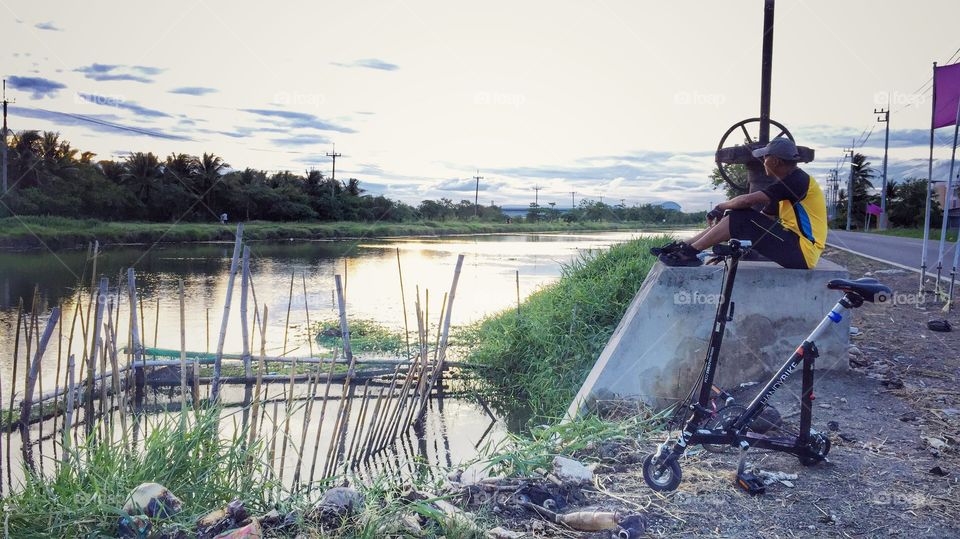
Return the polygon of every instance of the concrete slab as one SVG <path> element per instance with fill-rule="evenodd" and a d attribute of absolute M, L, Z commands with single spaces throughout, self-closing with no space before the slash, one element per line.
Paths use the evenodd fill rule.
<path fill-rule="evenodd" d="M 720 296 L 724 267 L 670 268 L 658 262 L 651 270 L 567 412 L 573 415 L 601 400 L 639 399 L 658 408 L 686 397 L 699 377 Z M 734 309 L 733 318 L 726 326 L 716 383 L 723 388 L 767 378 L 781 365 L 835 304 L 842 295 L 825 287 L 830 279 L 849 277 L 846 269 L 823 258 L 814 270 L 785 269 L 772 262 L 740 262 L 733 294 Z M 818 370 L 848 369 L 849 315 L 816 344 L 821 352 L 816 366 Z"/>

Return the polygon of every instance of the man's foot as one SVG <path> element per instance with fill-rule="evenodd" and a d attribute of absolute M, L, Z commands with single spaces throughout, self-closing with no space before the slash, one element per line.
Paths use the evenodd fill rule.
<path fill-rule="evenodd" d="M 674 241 L 660 247 L 654 247 L 650 249 L 650 253 L 655 256 L 659 256 L 665 254 L 671 253 L 679 250 L 687 244 L 678 241 Z"/>
<path fill-rule="evenodd" d="M 694 267 L 703 265 L 702 260 L 697 256 L 699 253 L 696 249 L 688 245 L 684 244 L 680 249 L 668 253 L 662 254 L 657 258 L 667 266 L 680 267 Z"/>

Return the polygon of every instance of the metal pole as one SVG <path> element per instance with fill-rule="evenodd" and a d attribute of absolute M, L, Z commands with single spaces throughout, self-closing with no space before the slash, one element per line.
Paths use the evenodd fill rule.
<path fill-rule="evenodd" d="M 940 277 L 941 275 L 948 223 L 950 204 L 952 197 L 954 170 L 956 151 L 958 140 L 958 130 L 960 130 L 960 102 L 958 102 L 957 113 L 954 126 L 954 135 L 949 172 L 943 199 L 943 216 L 938 254 L 937 273 L 937 279 L 935 285 L 936 294 L 939 295 L 940 291 Z"/>
<path fill-rule="evenodd" d="M 477 169 L 477 175 L 473 177 L 476 181 L 475 196 L 475 217 L 477 217 L 479 212 L 478 196 L 479 190 L 479 181 L 484 178 L 479 175 L 479 171 Z"/>
<path fill-rule="evenodd" d="M 879 230 L 886 230 L 887 226 L 887 215 L 886 211 L 887 195 L 887 176 L 888 158 L 889 136 L 890 125 L 889 121 L 890 115 L 889 104 L 886 109 L 879 110 L 874 113 L 884 114 L 884 119 L 877 119 L 885 124 L 885 138 L 884 155 L 882 171 L 881 206 L 881 215 L 879 219 Z"/>
<path fill-rule="evenodd" d="M 933 78 L 932 95 L 931 120 L 929 150 L 928 169 L 928 178 L 926 196 L 924 228 L 921 261 L 920 283 L 918 295 L 924 296 L 924 282 L 926 275 L 927 247 L 927 243 L 929 239 L 930 215 L 932 190 L 932 164 L 934 145 L 934 126 L 936 110 L 936 73 L 937 63 L 933 61 Z"/>
<path fill-rule="evenodd" d="M 762 52 L 760 121 L 759 143 L 766 145 L 770 138 L 770 103 L 772 68 L 774 13 L 774 0 L 765 0 L 764 5 Z"/>
<path fill-rule="evenodd" d="M 851 231 L 852 207 L 854 179 L 854 149 L 849 150 L 851 162 L 850 165 L 849 179 L 848 177 L 847 201 L 846 230 Z"/>
<path fill-rule="evenodd" d="M 6 81 L 4 78 L 3 83 L 3 89 L 2 112 L 3 116 L 2 131 L 2 145 L 0 145 L 0 177 L 2 177 L 2 191 L 0 194 L 5 194 L 8 189 L 8 158 L 7 135 L 8 130 L 7 123 L 8 102 L 5 93 Z"/>

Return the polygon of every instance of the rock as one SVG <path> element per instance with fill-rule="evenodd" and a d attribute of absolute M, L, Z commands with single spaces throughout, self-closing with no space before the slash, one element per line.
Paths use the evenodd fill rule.
<path fill-rule="evenodd" d="M 939 466 L 935 466 L 929 470 L 929 473 L 940 477 L 944 477 L 948 475 L 950 473 L 942 469 L 942 467 L 938 465 Z"/>
<path fill-rule="evenodd" d="M 562 481 L 578 484 L 588 483 L 592 483 L 593 477 L 593 471 L 578 461 L 561 456 L 556 456 L 553 461 L 553 474 Z"/>
<path fill-rule="evenodd" d="M 149 517 L 167 517 L 178 513 L 182 508 L 182 503 L 174 494 L 161 484 L 155 483 L 143 483 L 135 488 L 128 497 L 123 507 L 123 511 L 129 515 L 133 515 L 142 513 Z"/>
<path fill-rule="evenodd" d="M 851 355 L 856 356 L 860 356 L 863 354 L 861 350 L 856 346 L 851 344 L 848 348 L 848 353 Z"/>
<path fill-rule="evenodd" d="M 275 526 L 281 523 L 283 520 L 278 510 L 274 509 L 259 518 L 262 525 L 267 526 Z"/>
<path fill-rule="evenodd" d="M 897 418 L 901 421 L 906 422 L 916 421 L 919 417 L 918 413 L 914 411 L 908 411 Z"/>
<path fill-rule="evenodd" d="M 939 438 L 931 437 L 923 437 L 924 441 L 933 449 L 939 451 L 948 446 L 947 442 Z"/>
<path fill-rule="evenodd" d="M 125 539 L 143 539 L 149 537 L 152 528 L 152 524 L 146 515 L 136 515 L 132 516 L 122 516 L 118 521 L 118 537 Z"/>
<path fill-rule="evenodd" d="M 904 387 L 903 381 L 898 378 L 892 377 L 881 380 L 880 384 L 889 389 L 900 389 Z"/>
<path fill-rule="evenodd" d="M 248 518 L 247 512 L 243 505 L 243 503 L 239 498 L 235 498 L 227 504 L 226 509 L 228 516 L 238 523 L 242 522 Z"/>
<path fill-rule="evenodd" d="M 620 527 L 616 536 L 619 538 L 628 539 L 636 539 L 642 536 L 645 532 L 648 524 L 646 518 L 641 515 L 630 515 L 623 518 L 619 521 L 619 527 Z"/>
<path fill-rule="evenodd" d="M 262 529 L 258 520 L 253 519 L 250 524 L 242 527 L 226 531 L 216 536 L 215 539 L 262 539 Z"/>
<path fill-rule="evenodd" d="M 842 397 L 839 399 L 842 404 L 847 404 L 848 402 L 848 400 L 844 397 Z"/>
<path fill-rule="evenodd" d="M 776 482 L 779 482 L 791 488 L 794 486 L 791 481 L 799 479 L 797 474 L 791 474 L 779 471 L 771 471 L 759 470 L 756 475 L 760 477 L 763 481 L 764 485 L 770 485 Z"/>
<path fill-rule="evenodd" d="M 512 531 L 501 527 L 497 527 L 486 531 L 485 536 L 488 539 L 518 539 L 528 536 L 525 532 Z"/>
<path fill-rule="evenodd" d="M 852 336 L 856 336 L 860 334 L 861 332 L 859 328 L 855 326 L 850 326 L 849 329 L 849 334 Z"/>
<path fill-rule="evenodd" d="M 828 421 L 827 426 L 829 431 L 833 431 L 834 432 L 839 431 L 840 426 L 838 422 L 836 421 Z"/>
<path fill-rule="evenodd" d="M 832 407 L 833 406 L 827 403 L 822 403 L 818 405 L 820 406 L 819 407 L 823 409 L 831 409 Z"/>
<path fill-rule="evenodd" d="M 943 413 L 949 417 L 954 417 L 958 415 L 960 415 L 960 409 L 954 408 L 946 408 L 941 410 L 942 414 Z"/>
<path fill-rule="evenodd" d="M 318 513 L 322 515 L 334 514 L 338 516 L 348 516 L 360 511 L 363 506 L 363 498 L 358 491 L 350 487 L 334 487 L 325 492 L 314 509 L 314 513 Z"/>

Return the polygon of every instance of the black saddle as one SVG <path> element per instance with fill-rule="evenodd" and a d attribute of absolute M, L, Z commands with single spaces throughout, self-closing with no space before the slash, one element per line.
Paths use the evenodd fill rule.
<path fill-rule="evenodd" d="M 872 278 L 862 278 L 854 280 L 840 279 L 835 279 L 828 282 L 827 289 L 840 290 L 846 293 L 852 293 L 869 302 L 884 302 L 890 299 L 893 293 L 889 287 Z"/>

